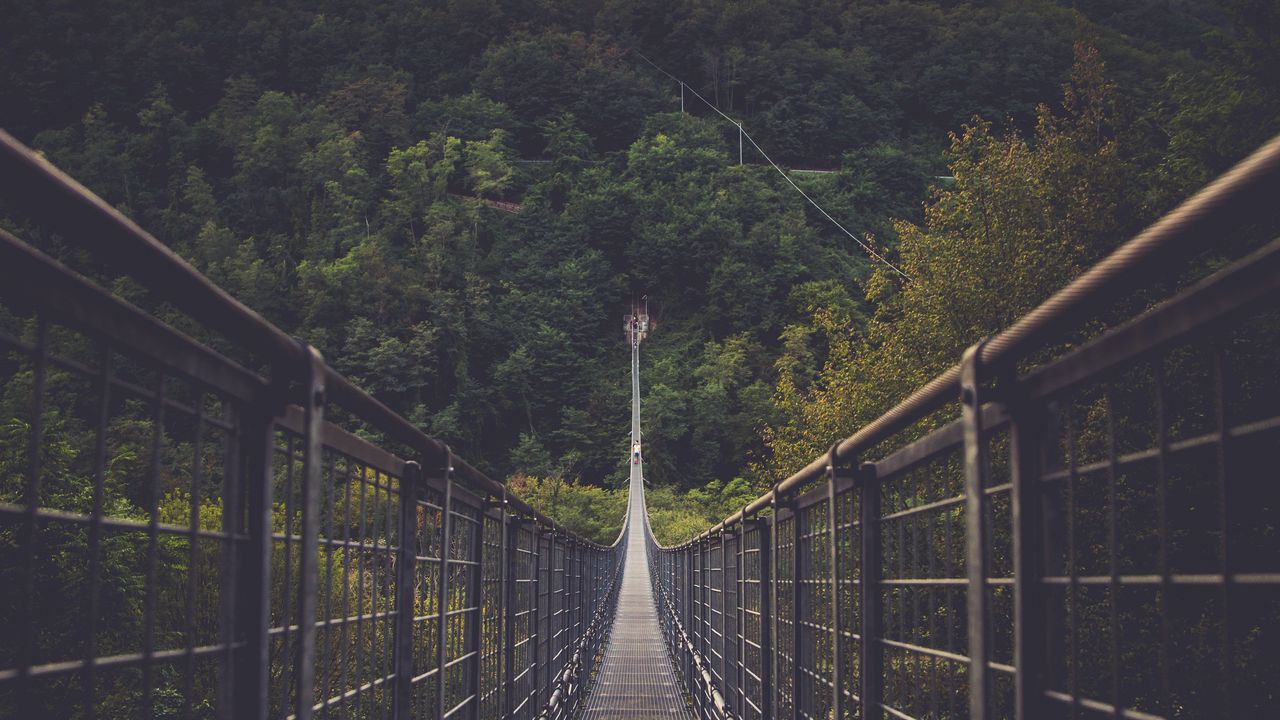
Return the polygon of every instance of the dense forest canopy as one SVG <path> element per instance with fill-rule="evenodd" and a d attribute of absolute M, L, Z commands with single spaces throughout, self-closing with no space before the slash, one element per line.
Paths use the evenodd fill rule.
<path fill-rule="evenodd" d="M 622 504 L 590 495 L 625 478 L 628 381 L 620 314 L 629 298 L 647 292 L 659 328 L 645 345 L 642 376 L 647 467 L 670 540 L 690 534 L 887 407 L 981 335 L 999 329 L 1122 239 L 1280 129 L 1280 10 L 1271 0 L 1008 0 L 995 2 L 780 0 L 487 0 L 234 3 L 211 0 L 78 2 L 11 3 L 0 31 L 0 123 L 150 230 L 222 286 L 282 327 L 317 346 L 332 365 L 495 477 L 519 476 L 519 486 L 603 540 Z M 680 114 L 680 86 L 638 58 L 637 50 L 738 119 L 782 165 L 835 171 L 795 177 L 834 216 L 903 266 L 909 282 L 886 272 L 793 191 L 749 146 L 739 167 L 736 129 L 694 101 Z M 520 213 L 495 211 L 484 199 L 519 203 Z"/>

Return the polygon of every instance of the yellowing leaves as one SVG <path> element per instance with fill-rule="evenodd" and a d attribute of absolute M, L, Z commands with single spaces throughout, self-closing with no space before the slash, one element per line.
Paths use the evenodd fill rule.
<path fill-rule="evenodd" d="M 863 288 L 877 310 L 860 337 L 840 330 L 829 311 L 816 310 L 807 325 L 787 329 L 788 349 L 777 365 L 781 376 L 773 403 L 785 420 L 765 429 L 765 442 L 773 454 L 767 473 L 785 475 L 805 465 L 837 438 L 846 437 L 908 395 L 911 391 L 957 361 L 966 346 L 1005 327 L 1044 300 L 1125 235 L 1139 214 L 1132 167 L 1118 154 L 1109 125 L 1113 87 L 1105 81 L 1096 51 L 1080 46 L 1072 82 L 1065 88 L 1067 113 L 1058 117 L 1042 106 L 1035 136 L 1030 141 L 1012 130 L 997 136 L 989 122 L 978 120 L 953 136 L 948 156 L 954 184 L 935 190 L 922 226 L 896 221 L 902 267 L 911 279 L 903 285 L 885 269 L 878 269 Z M 808 387 L 794 373 L 804 353 L 795 339 L 809 335 L 822 336 L 828 348 L 828 357 Z"/>

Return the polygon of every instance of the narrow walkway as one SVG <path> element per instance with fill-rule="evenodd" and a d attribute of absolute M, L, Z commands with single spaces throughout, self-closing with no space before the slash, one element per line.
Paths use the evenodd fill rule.
<path fill-rule="evenodd" d="M 583 720 L 632 720 L 652 718 L 692 719 L 661 635 L 648 569 L 643 474 L 643 458 L 640 463 L 630 464 L 630 507 L 627 522 L 629 530 L 619 603 L 601 665 L 582 715 Z M 632 445 L 640 439 L 638 347 L 632 347 L 633 398 Z"/>

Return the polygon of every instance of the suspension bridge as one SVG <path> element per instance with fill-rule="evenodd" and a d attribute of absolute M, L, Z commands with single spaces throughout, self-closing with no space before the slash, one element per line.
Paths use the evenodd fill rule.
<path fill-rule="evenodd" d="M 691 718 L 683 691 L 664 643 L 649 571 L 649 535 L 644 499 L 643 456 L 638 452 L 630 466 L 628 507 L 623 536 L 622 578 L 616 613 L 595 681 L 582 714 L 583 720 L 629 720 L 635 718 Z M 630 331 L 632 392 L 631 435 L 633 447 L 641 442 L 640 387 L 639 377 L 640 333 L 636 327 Z"/>
<path fill-rule="evenodd" d="M 1152 718 L 1269 716 L 1280 706 L 1280 486 L 1274 475 L 1279 416 L 1280 282 L 1280 139 L 1271 142 L 997 335 L 976 341 L 952 367 L 706 532 L 679 547 L 662 547 L 648 529 L 641 452 L 631 464 L 627 521 L 611 546 L 587 541 L 538 512 L 332 369 L 316 350 L 289 336 L 210 282 L 141 228 L 6 134 L 0 133 L 0 200 L 12 223 L 0 231 L 0 375 L 4 381 L 0 471 L 0 718 L 775 718 Z M 640 442 L 640 342 L 631 333 L 632 443 Z M 112 272 L 146 291 L 133 303 L 110 291 Z M 79 272 L 41 251 L 51 242 L 65 257 L 88 262 Z"/>

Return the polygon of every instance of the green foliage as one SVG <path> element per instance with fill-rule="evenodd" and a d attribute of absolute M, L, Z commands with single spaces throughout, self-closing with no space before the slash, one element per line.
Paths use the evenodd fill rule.
<path fill-rule="evenodd" d="M 682 492 L 672 486 L 659 486 L 646 490 L 646 502 L 652 530 L 659 543 L 668 546 L 681 544 L 690 540 L 724 518 L 740 510 L 759 496 L 759 491 L 743 478 L 736 478 L 727 483 L 713 481 L 701 487 Z"/>
<path fill-rule="evenodd" d="M 975 337 L 1003 326 L 1117 241 L 1280 129 L 1276 9 L 1259 0 L 986 3 L 888 2 L 463 2 L 285 3 L 226 8 L 198 0 L 181 0 L 159 8 L 119 3 L 13 7 L 0 30 L 0 102 L 8 128 L 153 232 L 227 290 L 286 330 L 318 346 L 330 363 L 493 475 L 551 475 L 568 467 L 588 485 L 617 485 L 625 471 L 627 398 L 618 310 L 630 295 L 648 292 L 659 327 L 643 348 L 646 454 L 654 481 L 687 490 L 742 477 L 758 490 L 895 401 Z M 793 177 L 847 227 L 905 266 L 912 281 L 902 285 L 882 272 L 746 147 L 746 166 L 736 166 L 737 133 L 686 94 L 688 114 L 677 114 L 680 88 L 629 52 L 637 48 L 745 123 L 778 161 L 837 172 Z M 1088 39 L 1109 65 L 1088 57 L 1072 79 L 1072 39 Z M 521 215 L 500 214 L 469 198 L 519 202 Z"/>
<path fill-rule="evenodd" d="M 607 545 L 615 542 L 621 530 L 627 505 L 627 492 L 623 490 L 610 490 L 555 475 L 543 478 L 525 475 L 514 475 L 508 481 L 509 490 L 543 514 L 555 520 L 570 530 L 594 542 Z"/>
<path fill-rule="evenodd" d="M 1114 86 L 1105 79 L 1096 50 L 1080 45 L 1072 81 L 1065 87 L 1064 112 L 1058 116 L 1042 105 L 1033 142 L 1028 142 L 1014 129 L 995 135 L 990 124 L 979 120 L 954 136 L 947 155 L 954 183 L 936 191 L 925 211 L 925 227 L 897 221 L 902 267 L 911 279 L 901 285 L 889 270 L 877 269 L 866 286 L 876 314 L 850 334 L 848 316 L 838 309 L 819 307 L 807 322 L 788 332 L 796 344 L 778 365 L 782 373 L 774 403 L 785 420 L 765 430 L 773 456 L 771 471 L 784 476 L 808 463 L 836 438 L 848 436 L 955 361 L 967 344 L 1006 327 L 1136 229 L 1144 215 L 1136 170 L 1123 154 L 1112 131 Z M 808 345 L 816 337 L 828 355 L 816 374 Z"/>

